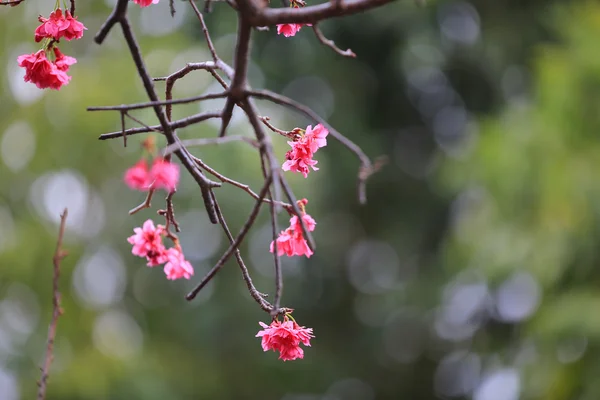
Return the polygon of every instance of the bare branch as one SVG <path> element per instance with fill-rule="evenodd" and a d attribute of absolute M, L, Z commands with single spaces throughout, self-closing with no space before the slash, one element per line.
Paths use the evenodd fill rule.
<path fill-rule="evenodd" d="M 279 230 L 277 222 L 277 217 L 276 210 L 274 204 L 270 205 L 271 226 L 272 230 L 273 248 L 273 254 L 275 274 L 276 289 L 275 293 L 275 297 L 273 305 L 273 309 L 271 313 L 274 318 L 279 312 L 281 299 L 283 291 L 283 277 L 281 269 L 281 262 L 278 250 L 278 246 L 277 239 L 279 234 Z M 303 219 L 300 216 L 299 219 Z"/>
<path fill-rule="evenodd" d="M 180 143 L 176 143 L 172 145 L 166 147 L 163 152 L 163 155 L 167 155 L 170 154 L 181 146 L 187 147 L 194 146 L 219 145 L 231 142 L 240 141 L 247 143 L 253 147 L 258 149 L 260 147 L 257 141 L 248 137 L 244 136 L 236 135 L 231 136 L 220 137 L 210 138 L 201 138 L 197 139 L 181 140 Z"/>
<path fill-rule="evenodd" d="M 330 48 L 338 54 L 346 57 L 355 58 L 356 54 L 350 49 L 344 51 L 337 47 L 334 41 L 326 38 L 316 23 L 312 27 L 315 34 L 318 40 L 324 45 Z"/>
<path fill-rule="evenodd" d="M 223 92 L 219 93 L 212 93 L 203 95 L 180 99 L 160 101 L 153 101 L 149 102 L 132 104 L 115 106 L 102 106 L 88 107 L 86 111 L 100 111 L 121 110 L 125 110 L 127 111 L 152 107 L 165 105 L 184 104 L 200 101 L 212 99 L 222 98 L 227 96 L 227 92 Z"/>
<path fill-rule="evenodd" d="M 199 166 L 223 182 L 230 184 L 243 190 L 256 200 L 260 199 L 259 195 L 254 192 L 249 186 L 236 181 L 223 175 L 204 163 L 201 159 L 194 157 L 194 159 Z M 276 204 L 284 208 L 289 212 L 293 212 L 293 205 L 283 202 L 275 201 Z M 274 201 L 268 198 L 263 198 L 263 202 L 270 204 Z"/>
<path fill-rule="evenodd" d="M 265 181 L 260 193 L 259 198 L 256 203 L 248 218 L 235 239 L 230 245 L 229 247 L 215 265 L 206 275 L 202 280 L 185 298 L 189 301 L 194 299 L 202 288 L 209 282 L 230 257 L 239 247 L 249 230 L 253 226 L 261 206 L 271 183 L 271 177 L 269 176 Z"/>
<path fill-rule="evenodd" d="M 146 198 L 143 203 L 142 203 L 129 211 L 129 215 L 133 215 L 142 210 L 151 207 L 151 202 L 153 195 L 155 191 L 154 189 L 150 189 L 147 194 Z"/>
<path fill-rule="evenodd" d="M 117 0 L 117 3 L 114 8 L 111 14 L 104 23 L 94 38 L 94 41 L 98 44 L 102 44 L 108 34 L 115 24 L 120 22 L 126 17 L 126 13 L 129 0 Z"/>
<path fill-rule="evenodd" d="M 58 285 L 60 274 L 60 267 L 62 260 L 66 257 L 67 253 L 62 249 L 62 245 L 68 211 L 66 207 L 60 217 L 60 224 L 56 248 L 53 258 L 53 279 L 52 283 L 53 291 L 53 297 L 52 301 L 53 307 L 53 312 L 50 324 L 49 323 L 45 360 L 42 369 L 41 379 L 38 384 L 37 400 L 44 400 L 46 396 L 47 384 L 50 367 L 53 357 L 53 350 L 57 327 L 58 318 L 63 312 L 60 305 L 60 294 Z"/>
<path fill-rule="evenodd" d="M 372 173 L 373 166 L 368 156 L 362 150 L 362 149 L 335 129 L 324 119 L 317 114 L 310 108 L 287 97 L 267 90 L 256 90 L 247 92 L 251 96 L 260 99 L 268 100 L 273 102 L 290 108 L 318 122 L 327 128 L 330 134 L 351 151 L 359 158 L 361 165 L 358 176 L 358 196 L 360 204 L 366 204 L 366 181 Z"/>
<path fill-rule="evenodd" d="M 216 62 L 220 59 L 217 55 L 216 50 L 212 41 L 205 22 L 203 16 L 197 7 L 193 0 L 188 0 L 193 9 L 202 27 L 202 30 L 206 40 L 208 48 L 211 53 L 214 62 Z M 209 13 L 210 5 L 210 0 L 206 0 L 205 8 Z"/>
<path fill-rule="evenodd" d="M 172 129 L 177 129 L 182 128 L 213 118 L 220 118 L 221 116 L 220 111 L 208 111 L 168 123 L 169 127 Z M 162 125 L 155 125 L 147 127 L 130 128 L 125 130 L 125 134 L 129 136 L 136 134 L 150 132 L 162 132 Z M 120 132 L 112 132 L 100 135 L 98 139 L 100 140 L 104 140 L 116 138 L 123 136 L 123 132 L 119 131 Z"/>
<path fill-rule="evenodd" d="M 16 6 L 22 3 L 25 0 L 3 0 L 5 1 L 0 1 L 0 5 L 8 5 L 12 7 Z"/>
<path fill-rule="evenodd" d="M 246 13 L 252 26 L 268 26 L 280 24 L 291 23 L 314 24 L 321 20 L 355 14 L 382 6 L 395 0 L 347 0 L 340 4 L 329 2 L 302 8 L 261 8 L 251 1 L 243 0 L 244 7 L 248 9 Z"/>
<path fill-rule="evenodd" d="M 235 250 L 235 256 L 242 273 L 243 278 L 247 285 L 249 291 L 254 300 L 257 302 L 264 311 L 269 312 L 274 308 L 263 298 L 267 296 L 259 292 L 254 285 L 247 268 L 242 258 L 238 247 Z M 219 221 L 225 232 L 231 245 L 234 243 L 234 239 L 227 225 L 213 192 L 212 194 L 215 203 L 215 207 Z"/>

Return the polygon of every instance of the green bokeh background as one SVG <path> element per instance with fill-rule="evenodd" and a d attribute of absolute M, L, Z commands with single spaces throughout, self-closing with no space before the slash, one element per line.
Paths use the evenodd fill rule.
<path fill-rule="evenodd" d="M 160 195 L 151 208 L 131 217 L 126 212 L 144 199 L 121 182 L 124 170 L 139 159 L 142 136 L 131 137 L 126 149 L 120 140 L 99 142 L 98 134 L 120 129 L 118 113 L 86 113 L 87 106 L 145 101 L 144 93 L 118 30 L 100 47 L 92 37 L 110 11 L 111 2 L 78 2 L 78 16 L 89 29 L 82 40 L 60 44 L 63 53 L 77 57 L 70 84 L 59 91 L 43 91 L 23 82 L 16 56 L 37 50 L 32 36 L 38 14 L 48 15 L 53 1 L 27 0 L 17 8 L 0 7 L 0 373 L 0 400 L 34 399 L 51 311 L 51 263 L 61 209 L 70 208 L 61 283 L 64 316 L 60 319 L 48 393 L 48 399 L 182 400 L 201 399 L 370 400 L 374 399 L 593 400 L 600 398 L 600 287 L 598 244 L 600 240 L 600 51 L 600 4 L 594 1 L 431 1 L 424 7 L 402 0 L 368 13 L 321 23 L 324 32 L 343 48 L 351 47 L 359 58 L 346 60 L 319 44 L 308 27 L 291 39 L 273 32 L 254 32 L 250 78 L 254 88 L 266 87 L 307 103 L 372 156 L 387 155 L 390 163 L 368 182 L 368 205 L 358 205 L 354 186 L 359 161 L 334 139 L 316 155 L 321 169 L 307 178 L 288 175 L 297 196 L 309 198 L 308 211 L 317 221 L 315 255 L 309 259 L 282 259 L 285 279 L 284 305 L 292 307 L 298 323 L 314 328 L 315 337 L 303 360 L 284 363 L 260 348 L 258 321 L 269 320 L 248 295 L 236 265 L 231 261 L 193 303 L 183 297 L 227 248 L 222 232 L 207 221 L 194 180 L 185 175 L 175 201 L 184 250 L 197 271 L 192 281 L 167 281 L 159 268 L 149 269 L 131 253 L 126 237 L 148 217 L 160 222 L 155 210 L 165 207 Z M 166 1 L 143 10 L 132 4 L 130 14 L 151 74 L 157 77 L 210 58 L 198 26 L 186 2 L 176 2 L 177 16 L 171 20 Z M 257 153 L 241 142 L 192 150 L 215 169 L 258 190 L 261 184 Z M 274 292 L 266 208 L 241 249 L 259 290 Z M 236 15 L 223 3 L 216 3 L 207 20 L 221 58 L 232 61 Z M 225 187 L 215 190 L 233 232 L 239 230 L 254 201 L 237 188 Z M 209 74 L 198 71 L 176 85 L 175 96 L 182 97 L 218 90 Z M 313 123 L 274 105 L 259 101 L 260 112 L 284 130 Z M 178 131 L 181 138 L 214 137 L 219 127 L 211 122 Z M 174 119 L 223 105 L 218 102 L 175 107 Z M 235 115 L 230 134 L 253 135 L 242 115 Z M 280 161 L 289 147 L 283 138 L 272 136 Z M 147 124 L 156 123 L 149 110 L 134 113 Z"/>

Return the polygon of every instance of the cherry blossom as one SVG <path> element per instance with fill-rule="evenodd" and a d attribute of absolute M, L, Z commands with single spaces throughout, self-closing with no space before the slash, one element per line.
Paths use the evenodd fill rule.
<path fill-rule="evenodd" d="M 280 354 L 279 359 L 284 361 L 304 358 L 304 350 L 299 346 L 301 342 L 304 346 L 310 346 L 310 339 L 314 337 L 312 328 L 307 328 L 300 326 L 293 320 L 289 320 L 286 315 L 283 322 L 275 320 L 269 325 L 259 321 L 259 324 L 264 328 L 256 334 L 256 337 L 262 337 L 262 347 L 265 352 L 269 350 L 278 351 Z"/>
<path fill-rule="evenodd" d="M 189 261 L 186 260 L 182 251 L 178 244 L 176 247 L 170 248 L 166 251 L 167 262 L 164 267 L 164 271 L 166 275 L 168 280 L 174 280 L 182 278 L 189 279 L 194 273 L 193 268 Z"/>
<path fill-rule="evenodd" d="M 135 3 L 140 5 L 140 7 L 147 7 L 151 5 L 152 4 L 156 4 L 160 1 L 158 0 L 133 0 L 134 2 Z"/>
<path fill-rule="evenodd" d="M 162 188 L 169 192 L 173 192 L 175 190 L 179 180 L 179 168 L 177 165 L 165 160 L 161 158 L 156 158 L 153 163 L 150 173 L 150 179 L 151 187 L 157 189 Z"/>
<path fill-rule="evenodd" d="M 329 133 L 327 129 L 321 124 L 317 124 L 313 129 L 310 124 L 306 129 L 304 138 L 310 150 L 314 153 L 320 148 L 326 146 L 327 144 L 326 138 Z"/>
<path fill-rule="evenodd" d="M 291 23 L 293 24 L 281 24 L 277 25 L 277 32 L 278 34 L 282 34 L 286 37 L 292 37 L 296 35 L 300 30 L 303 25 L 301 24 L 295 24 Z"/>
<path fill-rule="evenodd" d="M 290 227 L 280 233 L 280 234 L 276 240 L 277 246 L 277 252 L 279 256 L 284 254 L 290 257 L 295 255 L 300 256 L 305 255 L 308 259 L 313 253 L 303 235 L 301 224 L 297 216 L 293 215 L 290 220 Z M 308 214 L 304 214 L 302 217 L 308 231 L 314 231 L 317 222 Z M 274 242 L 271 242 L 270 248 L 270 252 L 274 252 Z"/>
<path fill-rule="evenodd" d="M 125 183 L 133 190 L 146 191 L 149 189 L 151 182 L 150 178 L 150 174 L 147 163 L 145 159 L 140 159 L 134 166 L 129 168 L 125 173 L 124 178 Z"/>
<path fill-rule="evenodd" d="M 62 53 L 57 47 L 54 47 L 55 61 L 54 63 L 58 69 L 62 71 L 67 72 L 70 66 L 71 65 L 77 63 L 77 60 L 73 57 L 67 56 Z"/>
<path fill-rule="evenodd" d="M 136 227 L 134 230 L 135 234 L 131 236 L 127 239 L 129 243 L 133 245 L 132 254 L 141 257 L 146 257 L 148 261 L 148 266 L 155 266 L 166 262 L 168 258 L 168 254 L 162 241 L 162 237 L 165 231 L 165 227 L 161 225 L 154 226 L 153 220 L 148 219 L 144 223 L 142 228 Z"/>
<path fill-rule="evenodd" d="M 69 57 L 70 61 L 65 58 L 60 61 L 60 68 L 55 64 L 49 61 L 44 50 L 39 50 L 38 52 L 26 55 L 22 55 L 17 58 L 19 66 L 25 68 L 26 72 L 24 78 L 25 82 L 31 82 L 41 89 L 49 88 L 57 90 L 69 83 L 71 77 L 66 74 L 66 70 L 70 64 L 76 62 L 75 58 Z"/>
<path fill-rule="evenodd" d="M 305 179 L 311 168 L 316 171 L 320 168 L 314 167 L 318 162 L 313 159 L 314 154 L 320 147 L 324 147 L 327 143 L 326 138 L 329 132 L 323 125 L 319 124 L 314 129 L 309 125 L 296 141 L 287 142 L 293 148 L 286 153 L 286 160 L 282 166 L 283 171 L 301 172 Z"/>
<path fill-rule="evenodd" d="M 57 41 L 64 37 L 67 40 L 80 39 L 83 35 L 83 31 L 87 29 L 81 22 L 77 21 L 77 17 L 73 17 L 68 10 L 63 14 L 62 10 L 58 8 L 50 14 L 49 18 L 39 17 L 39 20 L 42 24 L 35 29 L 35 41 L 38 42 L 45 38 L 51 38 Z"/>
<path fill-rule="evenodd" d="M 83 31 L 87 29 L 83 24 L 77 20 L 77 17 L 73 17 L 68 9 L 66 12 L 66 21 L 69 23 L 67 29 L 64 30 L 63 37 L 68 41 L 75 39 L 80 39 L 83 35 Z"/>

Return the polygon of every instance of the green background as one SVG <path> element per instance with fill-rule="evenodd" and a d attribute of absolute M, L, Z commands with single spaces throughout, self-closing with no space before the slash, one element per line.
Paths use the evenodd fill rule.
<path fill-rule="evenodd" d="M 119 31 L 113 31 L 102 47 L 92 37 L 111 10 L 111 2 L 77 2 L 77 16 L 88 28 L 82 40 L 60 43 L 61 51 L 79 59 L 71 68 L 72 82 L 58 91 L 42 91 L 24 81 L 15 57 L 38 50 L 33 40 L 37 14 L 48 15 L 54 2 L 27 0 L 17 8 L 0 7 L 0 383 L 0 399 L 34 399 L 51 311 L 52 256 L 62 208 L 70 210 L 61 280 L 63 315 L 60 319 L 48 391 L 48 399 L 283 399 L 287 400 L 352 399 L 597 400 L 600 396 L 600 283 L 598 246 L 600 239 L 600 116 L 600 5 L 594 1 L 432 1 L 422 7 L 404 0 L 364 14 L 321 23 L 322 30 L 342 48 L 351 47 L 359 58 L 346 60 L 318 43 L 309 27 L 290 39 L 274 32 L 254 32 L 250 81 L 255 88 L 266 87 L 307 103 L 372 156 L 387 155 L 390 163 L 368 182 L 368 205 L 359 206 L 355 191 L 358 160 L 333 139 L 315 155 L 321 169 L 305 178 L 287 173 L 297 196 L 309 199 L 307 210 L 318 222 L 314 235 L 318 246 L 313 258 L 283 258 L 285 285 L 283 305 L 294 308 L 298 323 L 314 328 L 315 337 L 303 360 L 283 363 L 274 352 L 263 353 L 256 333 L 268 317 L 250 298 L 236 265 L 230 261 L 193 303 L 183 297 L 227 248 L 223 233 L 207 221 L 194 180 L 184 175 L 175 202 L 183 249 L 197 271 L 192 281 L 167 281 L 160 268 L 150 269 L 131 253 L 126 238 L 149 217 L 160 223 L 156 210 L 165 206 L 160 195 L 151 208 L 131 217 L 126 212 L 143 200 L 143 194 L 128 190 L 122 181 L 123 172 L 140 158 L 141 135 L 130 138 L 126 149 L 120 140 L 100 142 L 97 135 L 120 129 L 118 113 L 87 113 L 85 107 L 146 101 L 145 95 Z M 132 4 L 129 12 L 151 75 L 164 76 L 190 63 L 211 59 L 188 3 L 176 1 L 176 18 L 170 18 L 166 0 L 144 9 Z M 258 190 L 261 183 L 257 152 L 241 142 L 192 150 L 219 171 Z M 266 207 L 241 249 L 259 290 L 274 293 Z M 235 38 L 236 15 L 222 2 L 206 18 L 220 57 L 231 63 Z M 215 191 L 233 232 L 239 230 L 254 201 L 239 189 L 225 186 Z M 208 73 L 198 71 L 176 85 L 175 96 L 184 97 L 219 90 Z M 283 130 L 314 123 L 261 100 L 259 110 Z M 182 138 L 215 137 L 219 125 L 210 122 L 178 131 Z M 223 106 L 214 101 L 175 107 L 174 118 Z M 235 113 L 230 134 L 253 135 L 242 114 Z M 289 148 L 284 138 L 272 136 L 280 161 Z M 156 123 L 149 109 L 134 114 L 148 124 Z"/>

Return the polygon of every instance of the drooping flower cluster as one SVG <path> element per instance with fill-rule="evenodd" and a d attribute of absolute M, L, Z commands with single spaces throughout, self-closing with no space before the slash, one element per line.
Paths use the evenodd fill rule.
<path fill-rule="evenodd" d="M 58 49 L 57 44 L 59 40 L 63 38 L 68 41 L 75 39 L 80 39 L 87 28 L 67 11 L 63 14 L 62 9 L 58 8 L 50 14 L 49 18 L 39 17 L 41 24 L 35 31 L 35 42 L 45 41 L 42 49 L 34 53 L 19 56 L 17 59 L 19 66 L 25 68 L 26 72 L 24 78 L 26 82 L 34 83 L 38 88 L 43 89 L 47 88 L 58 90 L 64 85 L 68 84 L 71 78 L 67 73 L 71 65 L 77 62 L 75 58 L 65 55 Z"/>
<path fill-rule="evenodd" d="M 301 24 L 292 23 L 288 24 L 277 24 L 277 33 L 282 34 L 286 37 L 292 37 L 296 35 L 304 25 L 308 26 L 312 26 L 312 24 Z M 291 8 L 300 8 L 305 6 L 307 4 L 302 0 L 293 0 L 289 3 Z"/>
<path fill-rule="evenodd" d="M 319 124 L 313 128 L 309 125 L 304 132 L 298 128 L 294 130 L 301 132 L 295 141 L 287 142 L 293 148 L 285 154 L 286 160 L 282 166 L 283 171 L 301 172 L 305 179 L 310 172 L 310 168 L 316 171 L 320 168 L 314 166 L 319 162 L 313 159 L 314 154 L 318 149 L 327 145 L 326 137 L 330 133 L 323 125 Z"/>
<path fill-rule="evenodd" d="M 179 167 L 175 164 L 160 157 L 154 159 L 151 169 L 144 158 L 143 158 L 125 172 L 124 179 L 125 183 L 132 189 L 142 191 L 147 191 L 151 189 L 163 189 L 169 192 L 173 192 L 176 188 L 179 181 Z"/>
<path fill-rule="evenodd" d="M 256 334 L 256 337 L 262 337 L 262 347 L 265 352 L 269 350 L 277 351 L 280 353 L 279 358 L 284 361 L 304 358 L 304 351 L 300 347 L 300 343 L 306 346 L 311 346 L 310 339 L 314 337 L 312 328 L 306 328 L 297 324 L 295 320 L 290 320 L 286 314 L 283 323 L 276 319 L 269 325 L 259 321 L 259 324 L 264 328 Z"/>
<path fill-rule="evenodd" d="M 39 15 L 39 20 L 42 24 L 35 30 L 35 41 L 39 43 L 42 39 L 51 38 L 58 42 L 62 38 L 68 41 L 75 39 L 80 39 L 83 35 L 83 31 L 87 29 L 84 25 L 71 15 L 70 11 L 66 10 L 64 15 L 60 7 L 50 14 L 49 18 L 45 18 Z"/>
<path fill-rule="evenodd" d="M 298 217 L 295 215 L 290 218 L 290 227 L 280 233 L 278 238 L 276 239 L 277 249 L 277 254 L 280 256 L 284 254 L 289 257 L 294 256 L 300 256 L 305 255 L 308 259 L 314 253 L 309 247 L 307 242 L 303 234 L 301 223 Z M 302 213 L 302 219 L 308 231 L 314 231 L 317 222 L 309 215 L 305 211 L 305 205 L 309 202 L 305 199 L 298 201 L 298 205 L 301 209 Z M 271 242 L 270 248 L 270 252 L 274 252 L 275 242 Z"/>
<path fill-rule="evenodd" d="M 147 7 L 151 5 L 152 4 L 156 4 L 161 0 L 132 0 L 137 4 L 141 6 L 139 7 Z"/>
<path fill-rule="evenodd" d="M 173 280 L 182 278 L 189 279 L 194 273 L 192 265 L 185 259 L 180 245 L 176 241 L 174 247 L 167 249 L 163 243 L 163 237 L 166 236 L 166 230 L 164 226 L 158 224 L 155 228 L 153 221 L 149 219 L 140 227 L 133 228 L 135 234 L 127 238 L 129 243 L 133 245 L 132 254 L 137 256 L 146 258 L 148 267 L 153 267 L 165 263 L 164 270 L 168 280 Z"/>

